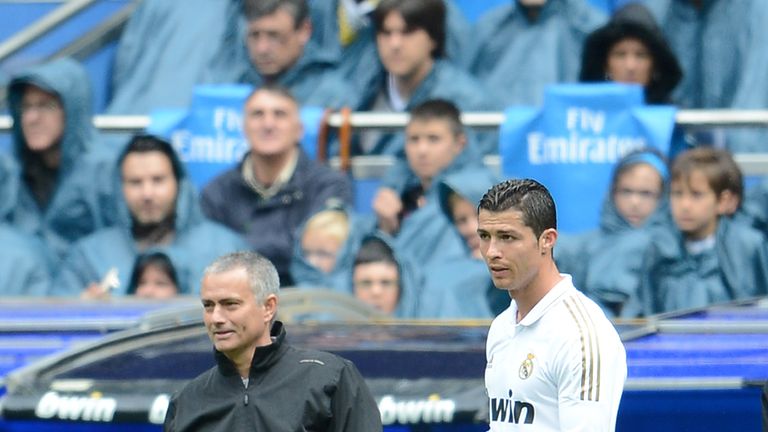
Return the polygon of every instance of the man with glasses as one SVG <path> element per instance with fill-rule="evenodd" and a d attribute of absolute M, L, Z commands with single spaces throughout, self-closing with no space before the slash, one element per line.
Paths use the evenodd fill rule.
<path fill-rule="evenodd" d="M 289 89 L 302 105 L 332 106 L 337 107 L 350 102 L 342 99 L 349 96 L 347 87 L 335 73 L 336 60 L 310 40 L 312 31 L 307 0 L 244 0 L 242 7 L 242 14 L 247 22 L 241 31 L 244 38 L 244 50 L 223 54 L 212 61 L 205 80 L 215 82 L 236 82 L 252 84 L 257 87 L 266 84 L 278 84 Z"/>
<path fill-rule="evenodd" d="M 72 196 L 72 189 L 64 186 L 76 176 L 91 178 L 96 162 L 107 152 L 95 152 L 96 132 L 92 125 L 92 97 L 89 79 L 83 67 L 73 60 L 65 58 L 31 68 L 14 76 L 9 84 L 8 99 L 13 122 L 12 135 L 12 164 L 10 180 L 15 186 L 3 189 L 9 192 L 0 195 L 0 201 L 11 208 L 5 219 L 26 232 L 41 237 L 57 253 L 63 252 L 67 244 L 90 231 L 87 218 L 81 217 L 85 207 L 77 205 Z"/>

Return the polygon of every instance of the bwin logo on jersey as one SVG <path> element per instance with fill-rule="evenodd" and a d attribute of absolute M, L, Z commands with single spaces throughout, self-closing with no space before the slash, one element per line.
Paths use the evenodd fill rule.
<path fill-rule="evenodd" d="M 534 366 L 533 360 L 535 356 L 531 353 L 529 353 L 526 358 L 522 363 L 519 370 L 519 378 L 523 380 L 527 379 L 531 376 L 533 372 Z"/>
<path fill-rule="evenodd" d="M 509 398 L 494 398 L 490 399 L 490 411 L 491 421 L 512 423 L 517 424 L 521 423 L 528 424 L 532 424 L 534 420 L 535 412 L 534 406 L 529 403 L 521 401 L 515 401 L 511 399 L 513 391 L 509 390 Z M 523 418 L 523 411 L 525 411 L 525 415 Z"/>

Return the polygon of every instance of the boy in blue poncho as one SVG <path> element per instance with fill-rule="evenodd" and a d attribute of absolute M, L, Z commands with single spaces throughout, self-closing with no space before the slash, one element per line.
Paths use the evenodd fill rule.
<path fill-rule="evenodd" d="M 351 293 L 350 280 L 349 275 L 352 269 L 354 258 L 364 237 L 373 231 L 373 224 L 371 218 L 358 216 L 349 208 L 338 206 L 323 209 L 311 216 L 303 226 L 299 227 L 296 236 L 296 243 L 290 266 L 290 272 L 296 286 L 303 288 L 323 288 L 345 293 Z"/>
<path fill-rule="evenodd" d="M 680 154 L 671 167 L 670 206 L 676 228 L 661 228 L 655 232 L 643 266 L 644 276 L 640 291 L 645 315 L 656 313 L 706 306 L 716 303 L 765 295 L 768 288 L 768 255 L 764 236 L 749 226 L 730 218 L 741 199 L 743 187 L 741 173 L 728 151 L 708 147 L 700 147 Z"/>
<path fill-rule="evenodd" d="M 555 250 L 555 258 L 561 272 L 571 274 L 575 284 L 599 305 L 609 317 L 633 318 L 641 313 L 637 291 L 640 282 L 643 256 L 651 240 L 651 231 L 654 227 L 671 226 L 666 196 L 669 173 L 666 162 L 659 152 L 653 149 L 641 149 L 628 154 L 619 161 L 614 170 L 610 190 L 604 201 L 598 229 L 581 234 L 561 237 Z"/>
<path fill-rule="evenodd" d="M 496 177 L 486 170 L 469 168 L 446 176 L 437 186 L 440 207 L 443 212 L 453 223 L 453 229 L 462 237 L 464 245 L 462 254 L 436 260 L 424 269 L 425 282 L 420 303 L 420 318 L 492 318 L 509 306 L 510 298 L 507 292 L 494 287 L 480 250 L 480 239 L 477 233 L 478 224 L 477 213 L 477 206 L 484 193 L 497 182 Z"/>
<path fill-rule="evenodd" d="M 356 298 L 387 315 L 402 318 L 416 318 L 419 308 L 418 303 L 422 286 L 421 273 L 417 270 L 409 256 L 396 249 L 386 236 L 373 235 L 365 238 L 355 256 L 351 277 L 353 294 Z"/>
<path fill-rule="evenodd" d="M 435 186 L 446 176 L 469 168 L 483 170 L 481 156 L 467 140 L 457 106 L 446 100 L 437 99 L 423 102 L 414 108 L 405 131 L 406 139 L 405 150 L 407 163 L 397 163 L 383 181 L 384 185 L 374 197 L 373 207 L 381 230 L 395 236 L 398 247 L 413 255 L 422 264 L 447 256 L 464 255 L 463 241 L 453 228 L 450 221 L 440 209 Z"/>

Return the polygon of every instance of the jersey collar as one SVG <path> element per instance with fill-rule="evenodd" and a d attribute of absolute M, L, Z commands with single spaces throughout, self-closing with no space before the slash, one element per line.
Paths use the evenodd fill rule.
<path fill-rule="evenodd" d="M 546 312 L 572 285 L 572 280 L 570 275 L 564 274 L 560 275 L 564 278 L 554 286 L 531 310 L 518 324 L 526 327 L 532 325 L 538 321 Z M 515 302 L 513 301 L 515 308 L 515 313 L 511 315 L 514 321 L 517 313 L 517 307 Z"/>

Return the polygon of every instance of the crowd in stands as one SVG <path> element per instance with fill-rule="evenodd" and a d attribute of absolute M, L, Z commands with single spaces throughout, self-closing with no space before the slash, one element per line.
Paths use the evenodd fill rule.
<path fill-rule="evenodd" d="M 470 25 L 452 0 L 253 0 L 203 1 L 144 0 L 126 26 L 113 69 L 114 93 L 107 112 L 114 114 L 149 114 L 153 109 L 188 106 L 195 84 L 244 83 L 254 87 L 243 106 L 243 134 L 249 147 L 240 161 L 196 191 L 173 145 L 162 137 L 138 133 L 126 143 L 103 145 L 91 123 L 91 91 L 83 66 L 68 58 L 55 60 L 15 74 L 8 85 L 8 107 L 13 120 L 11 153 L 0 155 L 0 293 L 9 296 L 58 296 L 97 299 L 126 295 L 155 298 L 197 293 L 204 266 L 225 253 L 244 249 L 260 252 L 275 264 L 283 286 L 331 290 L 352 295 L 383 313 L 402 318 L 491 318 L 509 306 L 509 295 L 494 287 L 478 248 L 476 209 L 482 195 L 500 179 L 483 164 L 483 156 L 498 153 L 498 134 L 464 127 L 461 112 L 498 111 L 512 105 L 540 105 L 546 85 L 570 82 L 617 82 L 643 86 L 646 104 L 672 104 L 686 108 L 768 109 L 767 3 L 761 0 L 649 0 L 625 5 L 609 17 L 584 0 L 509 0 Z M 631 318 L 768 295 L 768 180 L 747 190 L 732 151 L 758 151 L 768 144 L 766 131 L 736 131 L 725 134 L 691 134 L 677 127 L 667 154 L 648 147 L 625 154 L 616 164 L 596 230 L 559 236 L 554 255 L 560 270 L 615 318 Z M 353 154 L 391 155 L 395 159 L 372 200 L 372 215 L 355 213 L 351 178 L 309 157 L 299 144 L 303 131 L 298 109 L 305 105 L 378 112 L 409 112 L 404 131 L 366 131 L 355 136 Z"/>

